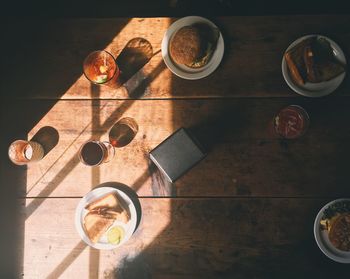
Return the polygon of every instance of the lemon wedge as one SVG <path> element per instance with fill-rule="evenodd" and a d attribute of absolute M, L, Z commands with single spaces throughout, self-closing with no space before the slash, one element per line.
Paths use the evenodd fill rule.
<path fill-rule="evenodd" d="M 108 78 L 107 74 L 100 74 L 102 75 L 98 75 L 96 78 L 96 81 L 94 82 L 98 83 L 102 83 L 106 82 Z"/>
<path fill-rule="evenodd" d="M 107 238 L 109 243 L 112 244 L 116 245 L 120 243 L 123 238 L 125 233 L 123 228 L 119 226 L 115 226 L 110 229 L 107 234 Z"/>

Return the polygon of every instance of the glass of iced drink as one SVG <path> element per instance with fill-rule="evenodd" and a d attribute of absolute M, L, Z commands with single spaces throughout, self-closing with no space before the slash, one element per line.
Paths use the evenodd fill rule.
<path fill-rule="evenodd" d="M 308 128 L 310 120 L 307 112 L 301 107 L 297 105 L 290 105 L 280 110 L 278 114 L 274 118 L 274 128 L 276 133 L 281 137 L 287 139 L 295 139 L 300 137 L 305 133 Z"/>
<path fill-rule="evenodd" d="M 100 51 L 95 51 L 89 54 L 85 59 L 83 65 L 83 70 L 84 74 L 88 80 L 95 84 L 103 84 L 110 85 L 114 81 L 116 81 L 119 75 L 119 69 L 116 63 L 115 59 L 112 54 L 104 50 Z"/>
<path fill-rule="evenodd" d="M 97 166 L 108 162 L 114 157 L 115 153 L 114 147 L 108 142 L 94 141 L 86 141 L 81 147 L 79 151 L 79 158 L 81 162 L 88 166 Z"/>
<path fill-rule="evenodd" d="M 36 162 L 42 159 L 44 155 L 44 149 L 42 145 L 36 142 L 32 141 L 20 140 L 15 140 L 10 146 L 8 152 L 9 157 L 12 162 L 17 165 L 24 165 L 29 163 Z"/>

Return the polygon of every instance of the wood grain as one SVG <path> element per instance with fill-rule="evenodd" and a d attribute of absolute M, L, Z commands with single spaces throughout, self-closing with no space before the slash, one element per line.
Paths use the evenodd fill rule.
<path fill-rule="evenodd" d="M 0 114 L 1 141 L 0 153 L 5 159 L 9 144 L 16 139 L 36 139 L 45 146 L 46 155 L 40 163 L 19 167 L 1 159 L 1 219 L 10 225 L 2 230 L 8 236 L 1 240 L 8 259 L 0 262 L 5 266 L 16 250 L 19 269 L 16 277 L 33 278 L 72 278 L 78 275 L 82 278 L 154 279 L 205 278 L 307 278 L 314 277 L 323 278 L 344 277 L 348 275 L 348 266 L 335 264 L 323 255 L 314 242 L 312 228 L 317 211 L 333 197 L 349 196 L 348 167 L 350 131 L 347 127 L 350 118 L 349 79 L 348 74 L 338 91 L 323 99 L 303 99 L 288 88 L 281 74 L 281 59 L 284 51 L 293 40 L 307 34 L 324 34 L 337 42 L 348 56 L 350 52 L 350 15 L 297 16 L 223 17 L 211 19 L 219 26 L 225 40 L 225 55 L 219 68 L 209 77 L 195 81 L 183 80 L 172 74 L 165 66 L 160 51 L 163 34 L 176 18 L 51 19 L 6 21 L 3 29 L 1 49 L 3 54 L 0 72 L 5 82 L 0 83 L 2 98 Z M 129 242 L 118 250 L 100 251 L 88 248 L 80 239 L 74 227 L 74 213 L 79 199 L 99 183 L 115 181 L 131 187 L 139 194 L 143 214 L 139 228 Z M 139 37 L 148 40 L 154 51 L 148 63 L 119 88 L 92 86 L 82 75 L 82 62 L 89 52 L 104 48 L 118 58 L 130 40 Z M 208 156 L 174 184 L 169 183 L 149 162 L 149 152 L 179 127 L 187 127 L 208 151 Z M 140 128 L 130 145 L 117 149 L 113 161 L 96 168 L 88 168 L 78 161 L 77 152 L 86 139 L 107 140 L 109 128 L 121 117 L 133 117 Z M 280 140 L 272 131 L 271 120 L 280 109 L 291 104 L 301 105 L 309 112 L 311 126 L 303 138 L 293 141 Z M 12 200 L 20 196 L 18 209 Z"/>
<path fill-rule="evenodd" d="M 119 249 L 108 251 L 92 250 L 92 255 L 99 254 L 99 262 L 89 262 L 89 248 L 82 243 L 74 227 L 74 212 L 79 199 L 52 199 L 45 199 L 41 206 L 26 220 L 24 227 L 26 232 L 24 242 L 24 278 L 70 278 L 76 274 L 83 278 L 89 278 L 89 265 L 93 265 L 91 271 L 98 274 L 98 278 L 155 278 L 293 278 L 297 275 L 301 278 L 309 278 L 310 273 L 319 278 L 331 278 L 335 274 L 342 276 L 348 273 L 347 265 L 339 265 L 326 258 L 318 248 L 313 237 L 313 222 L 318 210 L 329 200 L 309 199 L 176 199 L 140 199 L 143 213 L 141 224 L 131 240 Z M 25 201 L 22 200 L 22 217 L 26 217 Z M 34 200 L 26 199 L 26 205 L 30 204 Z"/>
<path fill-rule="evenodd" d="M 1 91 L 9 92 L 6 97 L 63 99 L 92 98 L 136 98 L 133 89 L 143 82 L 143 88 L 136 96 L 144 98 L 241 97 L 287 97 L 295 95 L 284 81 L 281 72 L 281 61 L 283 53 L 290 43 L 299 37 L 308 34 L 322 34 L 328 36 L 337 42 L 348 56 L 350 52 L 350 34 L 347 27 L 350 23 L 350 15 L 305 15 L 301 16 L 274 16 L 224 17 L 212 19 L 221 30 L 225 39 L 225 56 L 219 68 L 210 76 L 201 80 L 191 81 L 181 79 L 172 74 L 164 64 L 160 53 L 154 56 L 147 65 L 132 78 L 126 86 L 116 89 L 101 87 L 101 93 L 93 96 L 89 92 L 89 82 L 82 76 L 82 62 L 88 53 L 97 49 L 107 49 L 117 56 L 131 38 L 142 37 L 152 44 L 154 53 L 160 50 L 161 42 L 166 29 L 177 18 L 155 18 L 81 19 L 32 21 L 28 20 L 7 26 L 4 36 L 10 51 L 18 54 L 4 57 L 3 77 L 7 82 L 1 84 Z M 335 95 L 349 95 L 349 80 L 348 75 L 342 86 Z"/>
<path fill-rule="evenodd" d="M 349 195 L 347 163 L 350 152 L 347 142 L 350 137 L 350 131 L 345 127 L 350 115 L 348 99 L 340 98 L 310 100 L 273 98 L 269 99 L 195 100 L 81 101 L 59 101 L 42 117 L 35 117 L 30 126 L 32 108 L 36 108 L 37 114 L 41 108 L 45 111 L 48 101 L 30 101 L 14 102 L 21 119 L 26 119 L 23 126 L 7 123 L 14 131 L 8 134 L 8 143 L 20 136 L 15 131 L 25 131 L 25 127 L 33 127 L 21 136 L 32 139 L 42 127 L 50 126 L 57 130 L 59 137 L 58 143 L 40 163 L 29 165 L 27 169 L 7 164 L 10 172 L 26 172 L 26 180 L 16 187 L 19 191 L 20 196 L 41 197 L 68 197 L 83 196 L 93 187 L 102 182 L 117 181 L 135 189 L 140 196 L 268 196 L 297 196 L 324 197 Z M 165 178 L 152 176 L 154 169 L 150 168 L 149 152 L 179 127 L 187 127 L 207 149 L 208 155 L 205 159 L 170 187 L 163 184 Z M 138 124 L 139 130 L 133 141 L 125 147 L 116 149 L 116 155 L 112 161 L 93 169 L 79 162 L 77 154 L 81 145 L 88 139 L 108 140 L 108 131 L 116 121 L 123 117 L 132 117 Z M 271 130 L 271 121 L 275 112 L 289 104 L 299 104 L 305 107 L 310 114 L 311 126 L 303 138 L 293 141 L 279 140 Z M 4 118 L 11 119 L 12 112 Z"/>

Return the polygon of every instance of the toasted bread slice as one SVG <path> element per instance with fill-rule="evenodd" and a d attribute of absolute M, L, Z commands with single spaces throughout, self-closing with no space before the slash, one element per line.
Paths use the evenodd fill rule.
<path fill-rule="evenodd" d="M 330 44 L 326 39 L 322 38 L 318 38 L 313 40 L 311 45 L 307 51 L 309 52 L 309 55 L 305 55 L 304 58 L 307 70 L 307 80 L 312 83 L 317 83 L 327 81 L 332 79 L 336 77 L 345 71 L 344 67 L 336 58 L 333 52 L 333 49 Z"/>
<path fill-rule="evenodd" d="M 85 206 L 85 209 L 91 211 L 95 210 L 99 208 L 105 208 L 112 209 L 118 212 L 124 211 L 120 203 L 116 194 L 114 193 L 110 193 L 92 202 Z"/>
<path fill-rule="evenodd" d="M 84 219 L 84 227 L 87 234 L 90 240 L 94 243 L 98 242 L 102 235 L 107 231 L 109 227 L 111 227 L 115 220 L 114 216 L 108 215 L 102 215 L 94 212 L 90 212 L 88 213 L 87 213 Z"/>
<path fill-rule="evenodd" d="M 331 243 L 337 248 L 344 251 L 350 251 L 350 213 L 343 213 L 338 216 L 331 225 L 328 236 Z"/>
<path fill-rule="evenodd" d="M 315 72 L 317 73 L 314 79 L 311 78 L 311 76 L 309 81 L 313 83 L 317 83 L 331 80 L 338 76 L 344 72 L 344 68 L 342 65 L 330 61 L 322 65 L 316 65 L 315 68 Z"/>
<path fill-rule="evenodd" d="M 185 26 L 178 30 L 170 41 L 170 45 L 169 49 L 170 55 L 175 62 L 179 64 L 189 64 L 196 60 L 197 57 L 201 54 L 202 48 L 202 41 L 198 29 L 192 26 Z"/>
<path fill-rule="evenodd" d="M 106 211 L 106 214 L 109 214 L 109 216 L 113 216 L 115 219 L 116 220 L 120 221 L 126 224 L 129 221 L 130 217 L 127 211 L 125 210 L 123 210 L 123 211 L 119 213 L 119 212 L 110 211 Z"/>
<path fill-rule="evenodd" d="M 314 53 L 314 52 L 311 46 L 312 45 L 307 45 L 309 46 L 305 46 L 304 51 L 304 61 L 306 69 L 307 80 L 309 81 L 316 80 L 315 60 Z"/>
<path fill-rule="evenodd" d="M 305 84 L 307 76 L 306 68 L 304 60 L 304 53 L 305 47 L 310 46 L 312 41 L 312 38 L 308 38 L 299 43 L 293 47 L 285 53 L 285 57 L 288 68 L 292 78 L 297 84 L 301 85 Z"/>
<path fill-rule="evenodd" d="M 96 214 L 108 217 L 109 218 L 113 218 L 126 224 L 130 219 L 130 217 L 127 211 L 123 209 L 122 211 L 118 211 L 118 212 L 113 209 L 103 208 L 98 208 L 91 211 L 89 212 Z"/>
<path fill-rule="evenodd" d="M 287 52 L 285 55 L 285 57 L 287 64 L 288 68 L 292 78 L 297 84 L 302 85 L 305 83 L 304 77 L 302 76 L 298 66 L 295 62 L 293 58 L 291 53 Z"/>
<path fill-rule="evenodd" d="M 285 53 L 285 58 L 291 77 L 297 84 L 302 85 L 307 82 L 318 83 L 330 80 L 336 77 L 345 71 L 345 67 L 336 59 L 329 41 L 323 38 L 319 38 L 315 37 L 311 37 L 302 41 Z"/>
<path fill-rule="evenodd" d="M 91 241 L 95 243 L 98 242 L 101 237 L 116 220 L 126 223 L 131 219 L 128 212 L 122 205 L 116 193 L 112 193 L 105 195 L 90 203 L 85 207 L 89 212 L 85 215 L 84 220 L 84 227 L 87 234 Z"/>

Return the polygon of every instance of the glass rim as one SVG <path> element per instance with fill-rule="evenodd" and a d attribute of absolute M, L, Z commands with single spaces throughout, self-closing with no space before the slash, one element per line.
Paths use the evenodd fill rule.
<path fill-rule="evenodd" d="M 27 161 L 20 162 L 13 159 L 10 155 L 10 151 L 11 147 L 17 143 L 29 144 L 30 141 L 28 140 L 24 140 L 18 139 L 20 140 L 16 140 L 12 142 L 11 143 L 8 148 L 8 157 L 12 163 L 16 164 L 17 165 L 24 165 L 30 162 L 30 160 L 24 156 L 25 159 Z M 23 155 L 24 155 L 24 151 L 23 150 Z"/>
<path fill-rule="evenodd" d="M 93 167 L 96 166 L 100 165 L 100 164 L 104 163 L 105 156 L 105 152 L 109 152 L 106 150 L 106 146 L 104 145 L 102 141 L 94 140 L 89 140 L 85 142 L 84 142 L 79 149 L 78 155 L 79 157 L 79 159 L 84 165 Z M 82 150 L 87 143 L 94 143 L 98 145 L 101 149 L 103 153 L 103 155 L 101 159 L 98 163 L 91 165 L 93 164 L 89 164 L 83 159 L 82 154 Z"/>
<path fill-rule="evenodd" d="M 118 76 L 120 71 L 115 58 L 111 53 L 106 50 L 96 50 L 94 51 L 89 53 L 85 58 L 83 62 L 83 73 L 86 78 L 92 83 L 97 85 L 101 85 L 105 84 L 114 78 L 114 77 L 118 72 Z M 114 72 L 112 76 L 104 82 L 103 83 L 99 83 L 95 81 L 91 80 L 85 72 L 84 67 L 86 61 L 92 54 L 97 53 L 101 53 L 104 52 L 108 54 L 108 55 L 112 57 L 116 67 Z"/>
<path fill-rule="evenodd" d="M 308 113 L 302 106 L 293 104 L 292 105 L 288 105 L 280 109 L 277 114 L 273 117 L 273 122 L 274 130 L 278 136 L 284 139 L 296 139 L 303 136 L 306 132 L 308 129 L 310 125 L 310 118 Z M 284 110 L 291 107 L 294 107 L 300 110 L 300 111 L 303 115 L 305 118 L 305 125 L 302 131 L 298 136 L 294 137 L 286 137 L 278 132 L 276 129 L 276 124 L 275 120 L 278 115 Z"/>

